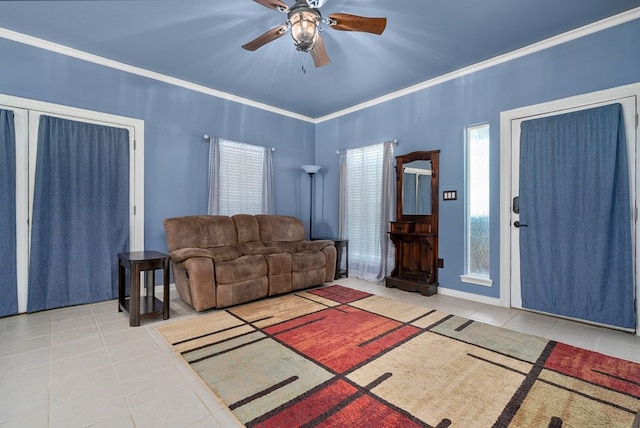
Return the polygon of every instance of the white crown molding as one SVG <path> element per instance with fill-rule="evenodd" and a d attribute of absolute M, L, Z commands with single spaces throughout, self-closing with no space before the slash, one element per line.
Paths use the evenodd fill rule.
<path fill-rule="evenodd" d="M 528 55 L 586 36 L 640 18 L 640 7 L 628 11 L 544 40 L 525 47 L 466 67 L 403 89 L 316 119 L 315 123 L 323 122 L 361 110 L 432 87 L 463 76 L 467 75 Z"/>
<path fill-rule="evenodd" d="M 452 72 L 348 108 L 317 118 L 313 118 L 238 96 L 173 77 L 102 57 L 21 33 L 0 27 L 0 38 L 6 39 L 108 67 L 206 94 L 296 119 L 316 124 L 333 119 L 429 88 L 463 76 L 482 70 L 555 46 L 640 18 L 640 7 L 631 10 L 596 22 L 547 39 L 517 50 Z"/>
<path fill-rule="evenodd" d="M 92 54 L 21 33 L 20 33 L 0 27 L 0 37 L 20 43 L 47 50 L 64 55 L 111 68 L 143 77 L 152 79 L 198 92 L 275 113 L 281 115 L 313 123 L 314 119 L 309 117 L 262 103 L 210 88 L 187 81 L 152 71 Z"/>

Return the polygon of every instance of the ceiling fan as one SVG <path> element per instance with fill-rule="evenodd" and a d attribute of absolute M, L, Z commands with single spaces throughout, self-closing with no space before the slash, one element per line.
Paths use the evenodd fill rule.
<path fill-rule="evenodd" d="M 297 50 L 310 53 L 316 67 L 321 67 L 330 63 L 320 32 L 320 24 L 324 23 L 329 27 L 337 30 L 366 32 L 381 35 L 386 26 L 386 18 L 373 18 L 341 13 L 330 14 L 327 18 L 323 18 L 319 9 L 327 0 L 296 0 L 294 5 L 290 7 L 281 0 L 253 0 L 263 6 L 288 14 L 286 23 L 270 30 L 248 43 L 242 46 L 246 50 L 253 51 L 272 41 L 277 39 L 290 31 Z"/>

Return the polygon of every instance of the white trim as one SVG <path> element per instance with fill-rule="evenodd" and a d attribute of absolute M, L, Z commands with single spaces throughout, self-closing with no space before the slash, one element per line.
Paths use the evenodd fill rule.
<path fill-rule="evenodd" d="M 29 168 L 29 164 L 35 164 L 35 149 L 38 121 L 30 119 L 42 114 L 79 120 L 84 122 L 105 124 L 128 129 L 130 141 L 130 171 L 134 171 L 131 184 L 129 205 L 130 251 L 139 251 L 144 249 L 144 121 L 136 119 L 23 98 L 0 94 L 0 106 L 21 113 L 16 115 L 16 161 L 17 171 L 16 190 L 17 194 L 16 209 L 16 245 L 18 293 L 18 313 L 26 313 L 28 296 L 28 271 L 30 224 L 30 209 L 32 202 L 28 200 L 33 196 L 34 168 Z M 20 147 L 20 141 L 27 144 Z"/>
<path fill-rule="evenodd" d="M 464 274 L 460 275 L 461 281 L 478 285 L 487 286 L 491 286 L 493 282 L 488 275 L 482 275 L 477 272 L 473 272 L 471 268 L 472 261 L 471 230 L 471 224 L 472 216 L 470 211 L 471 201 L 471 184 L 472 178 L 470 173 L 472 160 L 470 156 L 470 150 L 471 144 L 470 131 L 476 129 L 485 128 L 489 134 L 491 129 L 489 122 L 483 123 L 466 126 L 464 130 L 464 176 L 465 184 L 464 191 L 465 195 L 464 200 L 465 232 L 464 259 L 465 265 Z M 485 142 L 488 146 L 489 153 L 487 155 L 488 164 L 484 167 L 488 172 L 485 183 L 489 202 L 490 200 L 491 191 L 490 186 L 490 173 L 489 169 L 491 157 L 490 152 L 490 137 L 488 133 L 487 139 L 480 139 L 474 142 L 477 144 L 481 141 Z M 492 215 L 490 207 L 487 216 L 490 222 Z M 491 261 L 489 256 L 489 265 Z"/>
<path fill-rule="evenodd" d="M 137 119 L 67 106 L 35 100 L 0 94 L 0 105 L 39 112 L 57 116 L 63 116 L 88 122 L 99 122 L 116 126 L 130 128 L 131 132 L 130 139 L 135 142 L 135 150 L 132 150 L 132 155 L 130 161 L 130 167 L 134 167 L 135 174 L 132 193 L 130 191 L 130 230 L 133 230 L 130 241 L 131 251 L 139 251 L 144 249 L 144 120 Z M 134 215 L 133 210 L 136 206 Z"/>
<path fill-rule="evenodd" d="M 451 289 L 442 287 L 438 287 L 438 294 L 468 300 L 479 303 L 492 305 L 495 306 L 501 306 L 501 300 L 497 298 L 489 297 L 476 294 Z"/>
<path fill-rule="evenodd" d="M 442 84 L 446 82 L 528 55 L 601 31 L 640 18 L 640 7 L 622 13 L 544 40 L 514 51 L 489 59 L 455 71 L 439 76 L 435 78 L 383 96 L 316 119 L 315 123 L 323 122 L 361 110 L 435 86 Z"/>
<path fill-rule="evenodd" d="M 471 274 L 464 274 L 460 276 L 460 280 L 463 282 L 488 287 L 492 287 L 493 281 L 489 277 Z"/>
<path fill-rule="evenodd" d="M 511 273 L 511 237 L 510 233 L 511 223 L 510 221 L 511 217 L 511 155 L 511 111 L 500 112 L 500 203 L 500 207 L 499 211 L 500 215 L 499 237 L 500 243 L 500 296 L 501 306 L 506 307 L 511 307 L 511 287 L 510 283 Z"/>
<path fill-rule="evenodd" d="M 52 42 L 0 27 L 0 37 L 17 42 L 58 53 L 115 69 L 160 81 L 213 96 L 300 120 L 316 124 L 333 119 L 429 88 L 463 76 L 467 75 L 555 46 L 640 18 L 640 7 L 630 10 L 547 39 L 522 48 L 443 75 L 423 82 L 318 118 L 313 118 L 217 90 L 176 78 L 95 55 Z"/>
<path fill-rule="evenodd" d="M 21 145 L 18 143 L 27 141 L 29 132 L 28 127 L 28 110 L 15 108 L 3 105 L 0 101 L 0 108 L 13 110 L 14 114 L 15 134 L 16 190 L 15 198 L 16 208 L 16 277 L 18 313 L 26 312 L 27 308 L 28 292 L 27 284 L 28 272 L 29 242 L 29 226 L 26 222 L 20 220 L 29 218 L 29 201 L 27 197 L 19 197 L 22 195 L 29 195 L 28 185 L 29 181 L 29 157 L 28 144 Z"/>
<path fill-rule="evenodd" d="M 286 110 L 217 90 L 187 81 L 152 71 L 113 60 L 35 37 L 3 28 L 0 28 L 0 37 L 17 42 L 47 50 L 64 55 L 129 73 L 152 79 L 219 98 L 224 99 L 271 112 L 284 116 L 309 122 L 315 122 L 312 118 Z"/>

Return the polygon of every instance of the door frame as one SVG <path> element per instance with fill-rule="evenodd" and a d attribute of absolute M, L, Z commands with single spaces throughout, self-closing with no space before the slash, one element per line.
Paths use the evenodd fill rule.
<path fill-rule="evenodd" d="M 614 88 L 603 90 L 501 112 L 500 117 L 500 238 L 500 306 L 511 307 L 511 235 L 513 228 L 511 224 L 512 172 L 512 132 L 511 125 L 512 121 L 525 117 L 537 115 L 553 111 L 561 111 L 580 106 L 599 103 L 614 98 L 620 98 L 632 96 L 636 96 L 636 111 L 638 111 L 640 101 L 640 83 L 635 83 Z M 640 169 L 638 165 L 638 152 L 640 141 L 640 134 L 638 124 L 638 119 L 636 116 L 635 137 L 636 158 L 632 160 L 636 167 L 635 175 L 632 179 L 636 182 L 636 189 L 640 174 Z M 640 271 L 640 243 L 640 239 L 636 239 L 634 249 L 635 254 L 634 279 Z M 640 335 L 640 310 L 639 299 L 636 298 L 636 335 Z M 640 237 L 640 230 L 637 218 L 637 196 L 638 190 L 636 190 L 636 199 L 634 209 L 636 219 L 634 223 L 636 238 Z M 640 296 L 640 281 L 635 280 L 635 296 Z M 628 144 L 633 139 L 628 135 Z"/>
<path fill-rule="evenodd" d="M 0 94 L 0 106 L 25 112 L 27 116 L 33 112 L 79 121 L 129 129 L 130 144 L 129 179 L 130 185 L 129 200 L 129 251 L 140 251 L 144 249 L 144 124 L 143 120 L 24 98 Z M 29 171 L 30 157 L 35 157 L 34 140 L 29 134 L 29 127 L 37 124 L 29 124 L 28 118 L 16 122 L 16 191 L 20 192 L 16 197 L 16 229 L 17 246 L 16 250 L 18 278 L 18 313 L 26 312 L 29 253 L 31 190 L 27 186 L 32 187 L 33 171 Z M 25 146 L 20 146 L 20 137 Z"/>

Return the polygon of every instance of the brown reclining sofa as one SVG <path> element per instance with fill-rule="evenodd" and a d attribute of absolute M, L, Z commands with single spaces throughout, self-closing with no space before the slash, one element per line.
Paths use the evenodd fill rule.
<path fill-rule="evenodd" d="M 302 221 L 294 217 L 274 215 L 252 215 L 240 214 L 233 216 L 221 216 L 203 215 L 169 218 L 164 221 L 167 242 L 170 252 L 176 289 L 183 300 L 199 311 L 230 306 L 270 296 L 319 285 L 333 280 L 336 266 L 336 249 L 333 241 L 325 240 L 307 241 Z"/>

